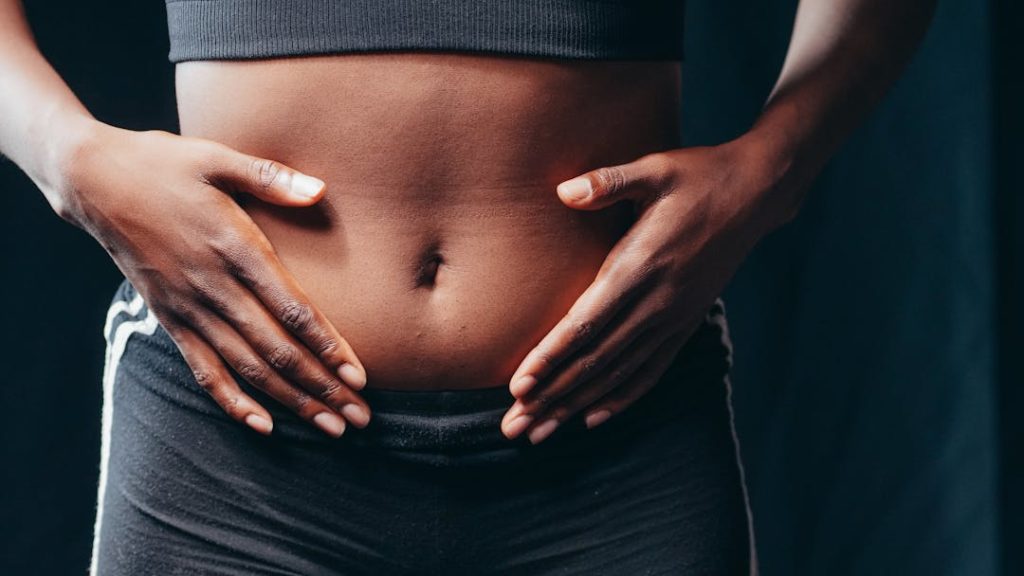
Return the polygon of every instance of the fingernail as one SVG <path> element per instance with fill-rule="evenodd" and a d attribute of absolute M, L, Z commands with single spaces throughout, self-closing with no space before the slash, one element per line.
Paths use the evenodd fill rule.
<path fill-rule="evenodd" d="M 364 427 L 368 424 L 370 417 L 367 411 L 360 406 L 352 403 L 344 405 L 341 410 L 342 414 L 350 421 L 360 427 Z"/>
<path fill-rule="evenodd" d="M 548 419 L 533 429 L 529 435 L 531 443 L 536 444 L 538 443 L 550 435 L 560 423 L 555 419 Z"/>
<path fill-rule="evenodd" d="M 346 425 L 344 420 L 335 414 L 327 412 L 321 412 L 313 417 L 314 423 L 327 433 L 336 438 L 341 436 L 344 433 Z"/>
<path fill-rule="evenodd" d="M 244 420 L 246 424 L 260 432 L 268 434 L 272 431 L 272 422 L 264 417 L 257 414 L 252 413 L 247 415 Z"/>
<path fill-rule="evenodd" d="M 591 184 L 589 179 L 585 177 L 576 177 L 560 184 L 557 188 L 558 192 L 572 200 L 578 201 L 585 200 L 591 193 Z"/>
<path fill-rule="evenodd" d="M 586 428 L 591 429 L 604 422 L 611 416 L 611 412 L 608 410 L 602 410 L 589 414 L 585 419 Z"/>
<path fill-rule="evenodd" d="M 529 425 L 534 418 L 530 415 L 520 415 L 512 420 L 506 429 L 507 437 L 514 438 L 523 432 Z"/>
<path fill-rule="evenodd" d="M 337 371 L 340 378 L 344 381 L 351 387 L 357 390 L 362 389 L 366 383 L 366 376 L 355 365 L 345 362 L 339 366 Z"/>
<path fill-rule="evenodd" d="M 529 391 L 537 383 L 537 379 L 531 375 L 527 375 L 519 378 L 510 386 L 510 391 L 512 395 L 518 398 Z"/>
<path fill-rule="evenodd" d="M 325 186 L 324 182 L 316 178 L 300 173 L 296 173 L 292 175 L 291 184 L 291 192 L 294 194 L 304 198 L 310 198 L 314 196 Z"/>

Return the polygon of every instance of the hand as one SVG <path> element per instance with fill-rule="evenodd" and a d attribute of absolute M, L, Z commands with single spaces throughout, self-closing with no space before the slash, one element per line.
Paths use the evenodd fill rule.
<path fill-rule="evenodd" d="M 272 161 L 248 156 L 216 142 L 158 131 L 135 132 L 97 123 L 66 163 L 57 214 L 96 237 L 136 289 L 179 348 L 200 386 L 236 421 L 243 422 L 262 434 L 271 434 L 272 418 L 265 408 L 241 390 L 222 362 L 221 357 L 243 378 L 331 436 L 341 436 L 348 421 L 362 428 L 369 422 L 369 406 L 355 391 L 365 387 L 366 371 L 347 342 L 314 305 L 279 260 L 268 239 L 233 198 L 234 193 L 250 193 L 263 200 L 285 206 L 306 207 L 322 198 L 325 183 Z"/>
<path fill-rule="evenodd" d="M 518 399 L 502 418 L 502 432 L 511 439 L 528 430 L 529 440 L 536 444 L 548 436 L 562 422 L 586 408 L 585 426 L 593 428 L 629 406 L 657 383 L 757 240 L 773 226 L 761 204 L 767 188 L 759 156 L 738 141 L 714 147 L 688 148 L 652 153 L 624 165 L 600 168 L 558 185 L 561 202 L 574 209 L 597 210 L 623 200 L 632 202 L 638 219 L 610 252 L 592 283 L 558 324 L 526 356 L 510 380 L 510 392 Z"/>

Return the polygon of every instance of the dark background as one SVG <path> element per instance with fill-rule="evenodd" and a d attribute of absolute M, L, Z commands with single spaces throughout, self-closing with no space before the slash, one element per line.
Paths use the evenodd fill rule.
<path fill-rule="evenodd" d="M 954 0 L 941 3 L 925 43 L 891 93 L 825 169 L 795 222 L 767 237 L 753 252 L 724 295 L 735 348 L 734 399 L 763 575 L 1007 575 L 1024 573 L 1024 504 L 1013 488 L 1024 485 L 1023 309 L 1016 297 L 1024 286 L 1024 200 L 1015 172 L 1021 156 L 1021 24 L 1019 3 Z M 0 205 L 4 312 L 0 436 L 0 575 L 84 574 L 88 565 L 98 475 L 104 315 L 121 274 L 93 238 L 55 217 L 41 194 L 14 165 L 0 162 Z M 168 61 L 163 2 L 29 0 L 29 16 L 44 52 L 98 119 L 124 127 L 176 130 L 172 68 Z M 782 64 L 796 1 L 690 0 L 687 12 L 684 125 L 689 144 L 711 144 L 733 137 L 751 125 Z"/>

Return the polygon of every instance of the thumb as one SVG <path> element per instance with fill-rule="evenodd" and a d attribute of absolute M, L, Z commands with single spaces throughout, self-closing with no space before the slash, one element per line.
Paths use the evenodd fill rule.
<path fill-rule="evenodd" d="M 657 179 L 664 175 L 657 169 L 665 167 L 660 163 L 656 162 L 653 153 L 628 163 L 598 168 L 561 183 L 557 187 L 557 192 L 562 202 L 572 208 L 587 210 L 601 209 L 624 199 L 638 200 L 657 192 Z"/>
<path fill-rule="evenodd" d="M 248 155 L 231 150 L 218 167 L 216 180 L 225 183 L 232 191 L 245 192 L 270 203 L 281 205 L 309 205 L 321 199 L 326 184 L 317 178 L 307 175 L 275 161 Z"/>

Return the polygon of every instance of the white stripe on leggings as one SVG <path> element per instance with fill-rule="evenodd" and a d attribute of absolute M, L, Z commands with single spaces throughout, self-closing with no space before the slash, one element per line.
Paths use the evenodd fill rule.
<path fill-rule="evenodd" d="M 144 303 L 142 296 L 137 292 L 130 302 L 120 300 L 113 303 L 108 310 L 103 332 L 106 348 L 103 376 L 103 393 L 101 425 L 101 450 L 100 469 L 97 498 L 97 508 L 89 576 L 98 576 L 97 571 L 99 540 L 107 478 L 112 426 L 113 388 L 117 366 L 124 351 L 129 336 L 136 332 L 151 335 L 155 330 L 158 323 L 154 314 L 150 310 L 144 319 L 125 321 L 118 325 L 116 333 L 110 338 L 110 330 L 117 315 L 124 312 L 133 317 L 139 313 Z"/>
<path fill-rule="evenodd" d="M 730 429 L 733 438 L 735 450 L 735 458 L 738 466 L 748 526 L 750 569 L 749 576 L 759 576 L 760 572 L 755 537 L 752 508 L 750 503 L 749 490 L 747 485 L 745 468 L 742 461 L 741 448 L 735 422 L 735 412 L 732 404 L 733 388 L 731 377 L 732 369 L 734 362 L 734 345 L 731 338 L 724 301 L 719 297 L 717 301 L 721 306 L 724 314 L 714 317 L 713 321 L 722 329 L 722 342 L 728 350 L 727 358 L 729 369 L 724 379 L 727 390 L 727 404 L 729 413 Z"/>

